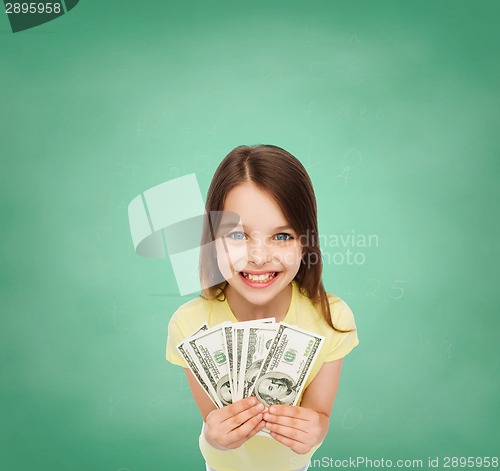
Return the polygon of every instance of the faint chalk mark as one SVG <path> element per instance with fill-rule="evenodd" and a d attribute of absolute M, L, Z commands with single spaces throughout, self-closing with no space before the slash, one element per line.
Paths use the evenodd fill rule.
<path fill-rule="evenodd" d="M 108 416 L 112 419 L 113 415 L 115 409 L 118 404 L 128 400 L 129 396 L 125 396 L 121 398 L 117 399 L 113 404 L 113 396 L 110 395 L 108 399 Z"/>
<path fill-rule="evenodd" d="M 345 430 L 350 430 L 356 428 L 362 421 L 362 411 L 356 408 L 352 407 L 347 409 L 343 415 L 341 423 L 341 427 Z M 351 422 L 353 423 L 348 423 Z"/>

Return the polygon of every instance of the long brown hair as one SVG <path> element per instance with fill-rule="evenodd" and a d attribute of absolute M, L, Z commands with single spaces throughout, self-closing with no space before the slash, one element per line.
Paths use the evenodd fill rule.
<path fill-rule="evenodd" d="M 303 254 L 300 268 L 295 278 L 302 293 L 307 295 L 313 303 L 318 305 L 326 321 L 331 327 L 340 332 L 348 332 L 336 328 L 333 324 L 328 297 L 322 282 L 322 260 L 318 234 L 316 198 L 310 178 L 302 164 L 293 155 L 281 148 L 273 145 L 257 145 L 253 146 L 239 146 L 232 150 L 220 163 L 214 175 L 208 191 L 206 203 L 206 214 L 223 210 L 226 196 L 234 187 L 244 182 L 251 182 L 271 196 L 281 209 L 288 223 L 300 237 Z M 222 276 L 213 262 L 216 256 L 213 244 L 209 244 L 213 239 L 214 230 L 205 218 L 200 256 L 200 276 L 203 289 L 202 294 L 203 298 L 224 300 L 227 282 L 217 283 L 213 280 L 221 280 Z"/>

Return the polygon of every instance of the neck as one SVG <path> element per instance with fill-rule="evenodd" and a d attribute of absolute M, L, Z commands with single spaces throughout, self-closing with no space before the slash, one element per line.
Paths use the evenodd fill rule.
<path fill-rule="evenodd" d="M 232 289 L 228 284 L 226 288 L 226 296 L 228 304 L 238 321 L 242 322 L 244 321 L 257 320 L 271 317 L 275 318 L 276 322 L 281 322 L 287 314 L 291 301 L 293 287 L 290 283 L 286 288 L 281 291 L 272 301 L 264 305 L 257 305 L 249 302 Z"/>

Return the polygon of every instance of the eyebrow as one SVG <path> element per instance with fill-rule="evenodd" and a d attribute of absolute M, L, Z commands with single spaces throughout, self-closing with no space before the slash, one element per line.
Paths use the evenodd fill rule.
<path fill-rule="evenodd" d="M 220 224 L 219 229 L 231 229 L 243 226 L 243 229 L 247 227 L 243 224 L 242 226 L 239 222 L 238 224 L 222 223 L 224 224 Z M 287 229 L 294 230 L 288 225 L 284 225 L 276 227 L 271 231 L 273 232 L 278 231 L 282 231 Z"/>
<path fill-rule="evenodd" d="M 223 223 L 218 226 L 218 229 L 232 229 L 240 226 L 240 224 L 227 223 Z"/>
<path fill-rule="evenodd" d="M 293 230 L 289 225 L 282 225 L 284 226 L 280 226 L 274 229 L 276 231 L 280 231 L 288 229 L 292 229 Z"/>

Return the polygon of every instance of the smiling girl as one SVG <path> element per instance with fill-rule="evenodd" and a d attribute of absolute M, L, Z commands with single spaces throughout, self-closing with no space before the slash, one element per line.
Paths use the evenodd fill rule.
<path fill-rule="evenodd" d="M 301 163 L 284 149 L 270 145 L 238 146 L 227 155 L 217 168 L 208 191 L 206 206 L 207 214 L 223 214 L 216 220 L 207 219 L 204 228 L 200 261 L 200 279 L 204 288 L 201 295 L 180 307 L 173 316 L 169 324 L 166 359 L 184 368 L 195 401 L 205 422 L 198 442 L 209 471 L 269 471 L 291 471 L 307 469 L 311 456 L 320 446 L 328 431 L 330 414 L 338 388 L 343 358 L 359 343 L 352 311 L 340 297 L 325 292 L 322 281 L 322 265 L 318 234 L 316 201 L 310 178 Z M 195 379 L 175 347 L 205 321 L 211 327 L 226 321 L 236 322 L 264 319 L 270 317 L 324 336 L 325 340 L 296 406 L 274 405 L 264 412 L 264 405 L 252 396 L 218 409 Z M 270 379 L 265 387 L 274 394 L 294 394 L 282 379 Z M 272 439 L 256 434 L 264 428 L 269 431 Z"/>

